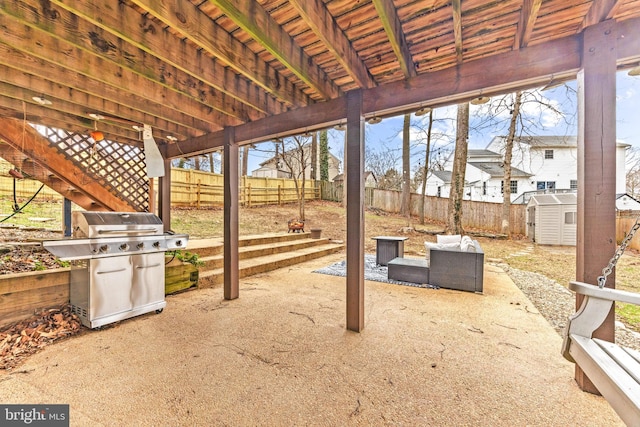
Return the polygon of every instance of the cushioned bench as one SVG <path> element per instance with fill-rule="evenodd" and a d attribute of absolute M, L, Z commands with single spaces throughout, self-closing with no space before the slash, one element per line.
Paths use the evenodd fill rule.
<path fill-rule="evenodd" d="M 477 241 L 473 241 L 469 244 L 474 247 L 463 251 L 460 247 L 444 245 L 440 249 L 432 245 L 429 250 L 430 265 L 429 278 L 429 284 L 444 288 L 474 292 L 483 293 L 483 280 L 484 254 L 481 247 Z"/>
<path fill-rule="evenodd" d="M 419 283 L 424 284 L 429 283 L 429 265 L 428 261 L 421 259 L 415 259 L 409 258 L 397 257 L 388 262 L 388 279 L 403 281 L 413 283 Z"/>
<path fill-rule="evenodd" d="M 592 337 L 593 332 L 602 324 L 616 301 L 640 305 L 640 294 L 595 286 L 579 282 L 571 282 L 569 288 L 584 296 L 581 307 L 569 320 L 565 328 L 562 353 L 565 358 L 577 364 L 627 425 L 640 425 L 640 352 Z"/>

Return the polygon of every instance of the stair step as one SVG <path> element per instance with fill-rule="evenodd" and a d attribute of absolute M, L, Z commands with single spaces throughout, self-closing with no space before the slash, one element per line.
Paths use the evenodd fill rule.
<path fill-rule="evenodd" d="M 242 278 L 261 273 L 292 265 L 338 252 L 342 250 L 345 245 L 332 243 L 324 243 L 317 245 L 303 248 L 299 248 L 292 251 L 277 253 L 239 260 L 239 277 Z M 209 270 L 201 269 L 199 276 L 199 287 L 208 287 L 218 285 L 223 283 L 224 275 L 223 267 L 220 267 Z"/>
<path fill-rule="evenodd" d="M 331 241 L 328 239 L 294 239 L 290 241 L 285 241 L 276 243 L 260 244 L 239 247 L 239 259 L 242 260 L 281 253 L 297 251 L 307 248 L 326 244 Z M 222 245 L 219 252 L 209 256 L 200 256 L 200 261 L 204 262 L 204 269 L 220 268 L 223 264 L 224 255 L 222 254 L 223 249 Z M 192 250 L 188 247 L 190 251 Z"/>

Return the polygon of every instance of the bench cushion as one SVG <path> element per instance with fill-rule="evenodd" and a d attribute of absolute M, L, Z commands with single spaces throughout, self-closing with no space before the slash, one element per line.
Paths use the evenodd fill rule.
<path fill-rule="evenodd" d="M 398 257 L 388 262 L 388 278 L 392 280 L 396 280 L 414 283 L 425 284 L 429 283 L 429 265 L 428 261 L 421 259 L 402 258 Z"/>

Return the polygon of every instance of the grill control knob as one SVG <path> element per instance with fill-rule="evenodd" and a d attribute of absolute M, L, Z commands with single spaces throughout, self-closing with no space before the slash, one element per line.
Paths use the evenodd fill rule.
<path fill-rule="evenodd" d="M 104 253 L 108 252 L 108 245 L 102 245 L 101 247 L 100 245 L 99 252 Z"/>
<path fill-rule="evenodd" d="M 175 244 L 177 247 L 181 247 L 182 246 L 182 242 L 181 240 L 177 240 L 175 243 Z"/>
<path fill-rule="evenodd" d="M 160 243 L 161 242 L 158 241 L 154 242 L 152 246 L 156 249 L 159 249 L 160 247 Z"/>
<path fill-rule="evenodd" d="M 140 250 L 144 249 L 144 244 L 145 243 L 141 242 L 139 243 L 138 243 L 136 247 L 138 247 L 136 248 Z"/>
<path fill-rule="evenodd" d="M 121 251 L 125 251 L 129 250 L 129 245 L 125 243 L 119 246 L 119 248 Z"/>

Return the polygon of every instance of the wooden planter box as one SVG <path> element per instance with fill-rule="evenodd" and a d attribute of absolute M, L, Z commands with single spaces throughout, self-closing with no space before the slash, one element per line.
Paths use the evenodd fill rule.
<path fill-rule="evenodd" d="M 167 295 L 194 287 L 197 287 L 199 276 L 198 268 L 192 264 L 183 262 L 174 258 L 169 264 L 165 264 L 165 294 Z M 172 257 L 166 257 L 165 260 L 167 261 Z"/>

